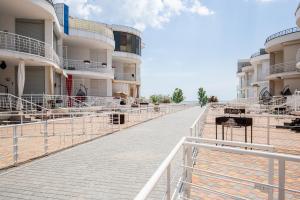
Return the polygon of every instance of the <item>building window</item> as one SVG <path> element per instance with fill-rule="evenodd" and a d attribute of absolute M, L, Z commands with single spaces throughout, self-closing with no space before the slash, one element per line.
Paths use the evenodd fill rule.
<path fill-rule="evenodd" d="M 128 33 L 124 32 L 114 31 L 115 47 L 115 51 L 119 51 L 133 53 L 139 55 L 141 55 L 141 38 L 138 36 Z"/>

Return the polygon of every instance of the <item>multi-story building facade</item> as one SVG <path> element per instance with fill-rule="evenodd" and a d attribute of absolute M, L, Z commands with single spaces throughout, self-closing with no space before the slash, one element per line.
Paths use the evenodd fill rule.
<path fill-rule="evenodd" d="M 62 31 L 57 18 L 52 1 L 48 0 L 32 1 L 34 0 L 24 0 L 21 4 L 20 0 L 2 0 L 0 8 L 0 70 L 0 92 L 5 92 L 20 96 L 27 94 L 62 94 L 63 69 L 61 68 L 60 59 L 62 53 L 61 49 L 62 43 Z"/>
<path fill-rule="evenodd" d="M 300 89 L 300 71 L 296 68 L 297 60 L 296 62 L 297 53 L 300 47 L 300 28 L 292 28 L 273 34 L 267 38 L 265 44 L 266 50 L 270 55 L 270 73 L 268 77 L 270 88 L 270 93 L 274 96 L 279 96 L 283 94 L 288 88 L 292 94 L 296 91 Z"/>
<path fill-rule="evenodd" d="M 250 97 L 258 98 L 264 91 L 268 91 L 271 96 L 276 96 L 289 95 L 293 94 L 300 89 L 300 27 L 300 4 L 295 13 L 297 27 L 284 30 L 277 33 L 273 34 L 266 39 L 264 53 L 262 50 L 258 53 L 251 56 L 250 61 L 251 66 L 247 66 L 242 62 L 238 64 L 238 72 L 237 74 L 239 78 L 238 94 L 238 98 L 252 98 Z M 254 72 L 253 82 L 249 84 L 255 88 L 253 94 L 251 88 L 249 91 L 249 85 L 247 81 L 251 80 L 251 72 Z"/>
<path fill-rule="evenodd" d="M 68 76 L 66 83 L 66 93 L 72 96 L 76 96 L 81 93 L 81 95 L 105 97 L 112 97 L 112 81 L 114 77 L 112 67 L 112 53 L 115 45 L 113 36 L 113 32 L 108 25 L 96 22 L 73 18 L 69 18 L 69 35 L 64 35 L 63 46 L 63 64 Z"/>
<path fill-rule="evenodd" d="M 140 85 L 141 81 L 140 76 L 141 54 L 142 47 L 141 32 L 133 28 L 125 26 L 115 25 L 111 25 L 114 32 L 115 46 L 115 50 L 112 57 L 112 65 L 114 70 L 113 91 L 113 96 L 126 97 L 139 98 L 140 94 Z"/>
<path fill-rule="evenodd" d="M 241 99 L 242 98 L 247 98 L 245 99 L 252 98 L 259 98 L 259 97 L 264 91 L 269 90 L 269 86 L 268 82 L 267 77 L 269 73 L 269 56 L 264 49 L 260 49 L 259 51 L 253 54 L 250 58 L 251 59 L 242 59 L 238 61 L 238 70 L 237 75 L 239 83 L 238 86 L 238 93 L 237 97 Z"/>
<path fill-rule="evenodd" d="M 140 93 L 140 75 L 141 53 L 142 44 L 140 31 L 129 27 L 116 25 L 110 25 L 93 21 L 74 18 L 69 15 L 69 9 L 67 5 L 61 3 L 57 4 L 53 4 L 52 0 L 22 0 L 23 4 L 18 0 L 2 0 L 0 10 L 0 93 L 9 93 L 21 97 L 27 94 L 44 95 L 65 95 L 74 96 L 81 95 L 103 97 L 121 96 L 126 98 L 131 97 L 138 98 Z"/>

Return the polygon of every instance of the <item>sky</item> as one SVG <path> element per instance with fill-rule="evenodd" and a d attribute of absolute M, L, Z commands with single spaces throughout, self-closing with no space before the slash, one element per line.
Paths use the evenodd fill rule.
<path fill-rule="evenodd" d="M 198 87 L 204 87 L 208 95 L 214 95 L 223 100 L 228 100 L 236 98 L 237 79 L 236 74 L 238 59 L 247 58 L 264 46 L 265 39 L 270 35 L 279 31 L 296 26 L 294 14 L 298 4 L 299 0 L 56 0 L 56 2 L 64 2 L 69 5 L 71 15 L 82 18 L 94 20 L 110 24 L 121 24 L 135 27 L 143 32 L 143 41 L 146 45 L 142 53 L 141 78 L 142 82 L 141 95 L 145 97 L 155 94 L 171 95 L 175 88 L 181 88 L 187 100 L 196 100 Z"/>

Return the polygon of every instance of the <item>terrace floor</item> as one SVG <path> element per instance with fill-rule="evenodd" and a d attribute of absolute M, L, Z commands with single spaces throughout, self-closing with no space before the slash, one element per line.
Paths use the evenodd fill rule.
<path fill-rule="evenodd" d="M 199 149 L 195 167 L 193 171 L 193 184 L 201 187 L 192 187 L 191 199 L 215 200 L 232 199 L 234 198 L 211 192 L 211 190 L 241 197 L 241 199 L 250 199 L 255 200 L 262 199 L 268 199 L 268 195 L 266 191 L 262 191 L 255 188 L 253 181 L 268 184 L 268 159 L 245 155 L 221 152 L 215 150 Z M 300 134 L 286 129 L 275 129 L 276 125 L 283 125 L 284 122 L 292 121 L 286 117 L 275 116 L 270 118 L 270 123 L 272 127 L 270 129 L 270 144 L 275 147 L 275 152 L 282 153 L 288 153 L 300 156 Z M 253 117 L 254 122 L 253 131 L 253 142 L 260 144 L 267 144 L 267 118 L 258 115 L 252 116 L 248 115 L 248 117 Z M 286 162 L 286 188 L 293 190 L 300 190 L 300 163 Z M 224 116 L 223 109 L 210 109 L 206 121 L 203 134 L 203 138 L 210 138 L 215 139 L 215 116 Z M 237 127 L 233 127 L 231 136 L 231 128 L 225 127 L 225 139 L 244 142 L 244 128 Z M 294 200 L 300 199 L 300 195 L 293 192 L 287 192 L 285 199 Z M 274 184 L 278 186 L 278 162 L 274 161 Z M 218 138 L 221 138 L 221 125 L 218 128 Z M 274 189 L 274 199 L 277 199 L 277 189 Z M 232 179 L 225 176 L 230 176 L 237 179 Z M 249 180 L 253 183 L 239 180 Z M 248 141 L 251 140 L 249 136 Z"/>
<path fill-rule="evenodd" d="M 0 199 L 62 199 L 60 200 L 69 199 L 133 199 L 165 158 L 182 137 L 189 134 L 189 127 L 201 111 L 200 107 L 195 107 L 158 118 L 115 133 L 52 155 L 32 162 L 16 168 L 0 173 Z"/>

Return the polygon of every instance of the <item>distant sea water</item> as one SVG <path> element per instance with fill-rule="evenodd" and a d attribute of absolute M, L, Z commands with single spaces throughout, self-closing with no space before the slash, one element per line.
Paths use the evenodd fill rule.
<path fill-rule="evenodd" d="M 198 104 L 198 101 L 183 101 L 184 104 Z"/>

